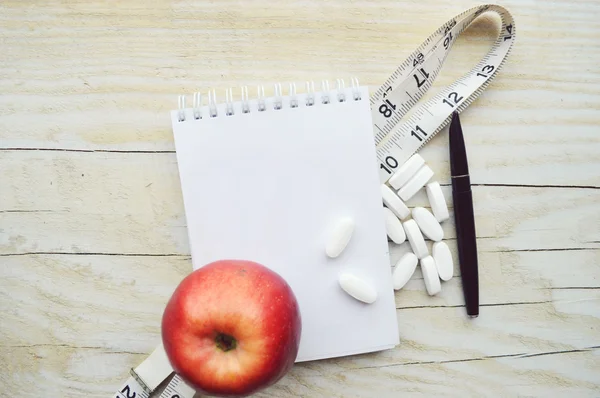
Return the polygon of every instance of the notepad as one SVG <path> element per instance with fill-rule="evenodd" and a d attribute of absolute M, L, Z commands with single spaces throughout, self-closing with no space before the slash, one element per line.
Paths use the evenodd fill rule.
<path fill-rule="evenodd" d="M 279 88 L 274 96 L 265 97 L 260 89 L 257 98 L 248 98 L 247 91 L 243 89 L 240 101 L 235 101 L 229 90 L 222 102 L 211 91 L 207 105 L 195 94 L 193 106 L 188 106 L 180 99 L 180 108 L 172 111 L 171 116 L 193 267 L 197 269 L 213 261 L 224 259 L 244 259 L 258 262 L 280 274 L 289 284 L 297 297 L 302 317 L 302 332 L 297 362 L 378 351 L 394 347 L 399 341 L 393 286 L 370 112 L 368 88 L 362 86 L 344 87 L 340 85 L 337 89 L 296 93 L 293 88 L 284 96 Z M 325 248 L 328 234 L 341 217 L 351 217 L 355 223 L 354 235 L 340 257 L 333 259 L 326 257 Z M 338 275 L 346 270 L 358 275 L 377 289 L 378 297 L 374 304 L 358 302 L 339 287 Z"/>

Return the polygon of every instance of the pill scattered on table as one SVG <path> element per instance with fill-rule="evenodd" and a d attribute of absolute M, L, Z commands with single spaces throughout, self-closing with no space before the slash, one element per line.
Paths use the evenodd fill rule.
<path fill-rule="evenodd" d="M 432 247 L 432 256 L 435 262 L 438 274 L 440 278 L 444 281 L 450 280 L 453 276 L 454 267 L 453 260 L 450 250 L 448 246 L 445 242 L 435 242 Z"/>
<path fill-rule="evenodd" d="M 409 179 L 409 180 L 403 187 L 399 189 L 398 194 L 403 201 L 407 201 L 415 195 L 420 189 L 424 187 L 427 182 L 432 178 L 434 174 L 432 169 L 426 165 L 419 169 L 415 175 Z"/>
<path fill-rule="evenodd" d="M 441 290 L 441 285 L 434 259 L 431 255 L 420 259 L 420 264 L 422 273 L 424 278 L 424 282 L 429 295 L 434 295 L 438 294 Z"/>
<path fill-rule="evenodd" d="M 381 191 L 383 203 L 400 219 L 404 219 L 410 215 L 410 210 L 392 189 L 385 184 L 381 184 Z"/>
<path fill-rule="evenodd" d="M 365 303 L 370 304 L 376 301 L 378 295 L 376 289 L 368 283 L 362 279 L 351 273 L 346 272 L 339 275 L 339 284 L 344 291 L 355 299 Z"/>
<path fill-rule="evenodd" d="M 431 180 L 434 175 L 433 171 L 419 154 L 413 154 L 388 180 L 389 186 L 385 183 L 381 185 L 381 192 L 386 232 L 390 241 L 399 246 L 407 241 L 412 251 L 405 254 L 397 261 L 392 271 L 393 290 L 401 290 L 411 278 L 418 264 L 420 264 L 428 295 L 437 295 L 441 290 L 441 281 L 448 281 L 453 277 L 454 267 L 452 256 L 448 245 L 443 241 L 444 233 L 441 223 L 449 218 L 448 206 L 439 182 Z M 339 284 L 346 293 L 358 300 L 367 303 L 373 303 L 377 298 L 377 291 L 358 276 L 344 272 L 339 278 Z M 326 248 L 327 255 L 333 258 L 339 256 L 350 241 L 355 224 L 349 219 L 344 219 L 339 222 L 331 236 Z M 410 209 L 404 204 L 425 186 L 431 210 L 420 206 Z M 430 253 L 425 238 L 434 242 Z M 411 214 L 413 219 L 408 219 Z"/>
<path fill-rule="evenodd" d="M 409 281 L 415 270 L 418 262 L 417 256 L 413 252 L 408 252 L 401 257 L 398 261 L 395 266 L 392 274 L 394 290 L 398 290 L 405 286 L 405 284 Z"/>
<path fill-rule="evenodd" d="M 390 185 L 397 190 L 401 188 L 425 163 L 424 159 L 417 153 L 412 156 L 393 174 L 389 180 Z"/>
<path fill-rule="evenodd" d="M 438 181 L 434 181 L 427 184 L 426 189 L 427 195 L 433 214 L 440 223 L 448 219 L 449 219 L 449 213 L 446 201 L 442 190 L 440 185 Z"/>
<path fill-rule="evenodd" d="M 426 209 L 422 207 L 415 207 L 412 211 L 412 216 L 414 220 L 415 220 L 421 231 L 425 236 L 434 241 L 438 242 L 442 240 L 444 236 L 443 230 L 440 224 L 436 219 L 433 214 Z"/>
<path fill-rule="evenodd" d="M 420 259 L 421 259 L 429 255 L 429 251 L 426 244 L 423 236 L 415 220 L 411 219 L 403 223 L 406 235 L 411 247 L 414 254 Z"/>
<path fill-rule="evenodd" d="M 351 238 L 354 230 L 354 222 L 352 218 L 344 217 L 337 222 L 328 239 L 325 250 L 327 256 L 334 258 L 338 257 L 343 252 Z"/>
<path fill-rule="evenodd" d="M 395 214 L 387 207 L 383 207 L 384 214 L 385 220 L 385 224 L 388 237 L 396 244 L 402 244 L 406 239 L 406 235 L 403 227 L 401 222 Z"/>

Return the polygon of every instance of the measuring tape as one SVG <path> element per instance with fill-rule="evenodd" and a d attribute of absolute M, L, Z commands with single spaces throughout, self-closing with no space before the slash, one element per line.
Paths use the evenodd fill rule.
<path fill-rule="evenodd" d="M 384 184 L 402 164 L 448 124 L 454 111 L 462 111 L 472 103 L 483 91 L 497 74 L 508 56 L 515 39 L 516 31 L 514 20 L 510 13 L 502 7 L 488 4 L 475 7 L 460 14 L 443 25 L 437 30 L 407 58 L 371 97 L 370 101 L 379 169 L 380 180 Z M 403 116 L 412 108 L 432 85 L 456 39 L 474 20 L 484 12 L 494 12 L 500 16 L 502 24 L 499 36 L 488 53 L 472 70 L 416 109 L 409 119 L 402 121 Z"/>
<path fill-rule="evenodd" d="M 149 398 L 152 393 L 168 378 L 173 374 L 173 370 L 171 366 L 163 346 L 164 345 L 161 344 L 139 365 L 131 370 L 131 375 L 128 379 L 117 391 L 112 398 Z M 161 394 L 159 398 L 191 398 L 195 395 L 195 390 L 183 381 L 179 375 L 175 374 Z"/>
<path fill-rule="evenodd" d="M 176 373 L 159 397 L 162 398 L 193 398 L 196 392 L 195 390 L 184 382 Z M 147 386 L 140 384 L 137 378 L 132 376 L 128 379 L 114 395 L 113 398 L 148 398 L 151 393 L 149 391 Z M 165 381 L 169 377 L 171 373 L 165 377 Z"/>
<path fill-rule="evenodd" d="M 380 163 L 379 173 L 382 183 L 386 182 L 398 168 L 449 123 L 452 113 L 464 110 L 481 94 L 498 72 L 508 56 L 515 39 L 516 30 L 513 18 L 507 10 L 497 5 L 488 4 L 475 7 L 463 12 L 440 27 L 403 62 L 376 92 L 371 95 L 370 101 L 375 138 L 377 158 Z M 494 12 L 500 16 L 502 23 L 499 36 L 488 53 L 472 70 L 416 109 L 411 117 L 402 121 L 407 112 L 412 109 L 432 85 L 456 39 L 476 18 L 486 12 Z M 160 344 L 147 359 L 131 371 L 131 376 L 112 397 L 114 398 L 149 398 L 161 383 L 174 374 L 163 348 Z M 161 394 L 159 398 L 192 398 L 196 392 L 176 373 Z"/>

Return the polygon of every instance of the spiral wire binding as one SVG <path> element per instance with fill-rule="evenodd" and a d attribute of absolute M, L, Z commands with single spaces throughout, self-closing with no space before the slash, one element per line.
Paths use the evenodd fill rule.
<path fill-rule="evenodd" d="M 199 92 L 194 92 L 193 97 L 192 115 L 194 119 L 198 120 L 203 118 L 202 111 L 202 94 Z M 213 89 L 208 91 L 208 116 L 213 118 L 218 116 L 218 112 L 216 91 Z M 225 115 L 230 116 L 235 114 L 233 90 L 229 88 L 225 90 Z M 316 101 L 316 94 L 313 80 L 305 82 L 306 90 L 306 100 L 305 105 L 309 107 L 314 105 Z M 274 85 L 273 110 L 279 110 L 283 108 L 283 91 L 280 83 Z M 240 88 L 241 94 L 241 113 L 251 113 L 250 102 L 247 85 Z M 335 99 L 339 102 L 345 102 L 349 99 L 346 96 L 346 87 L 343 79 L 336 79 L 335 87 L 337 92 Z M 329 104 L 332 100 L 329 81 L 324 79 L 321 83 L 321 103 L 325 104 Z M 257 95 L 256 99 L 258 111 L 262 112 L 267 110 L 264 86 L 260 85 L 257 88 Z M 288 88 L 289 104 L 290 108 L 296 108 L 300 105 L 297 95 L 296 83 L 290 83 Z M 178 108 L 177 113 L 179 122 L 186 121 L 186 98 L 183 94 L 178 97 Z M 362 100 L 358 79 L 354 77 L 351 79 L 352 95 L 352 100 L 357 101 Z"/>
<path fill-rule="evenodd" d="M 226 115 L 229 116 L 234 114 L 233 101 L 233 95 L 232 90 L 230 87 L 226 92 Z"/>
<path fill-rule="evenodd" d="M 281 84 L 278 83 L 274 85 L 274 93 L 275 91 L 274 100 L 274 109 L 277 110 L 281 110 L 283 105 L 282 100 L 282 91 Z"/>
<path fill-rule="evenodd" d="M 180 95 L 178 98 L 178 121 L 180 122 L 185 121 L 185 111 L 184 113 L 185 107 L 185 97 L 184 95 Z"/>
<path fill-rule="evenodd" d="M 265 95 L 264 90 L 264 86 L 258 86 L 257 91 L 258 111 L 261 112 L 266 110 Z"/>
<path fill-rule="evenodd" d="M 314 104 L 315 95 L 314 82 L 310 81 L 306 81 L 306 89 L 307 95 L 306 102 L 306 106 L 313 106 Z"/>
<path fill-rule="evenodd" d="M 322 83 L 322 103 L 324 104 L 328 104 L 330 101 L 329 92 L 330 90 L 329 83 L 327 80 L 323 80 Z"/>
<path fill-rule="evenodd" d="M 353 77 L 351 80 L 353 89 L 353 96 L 355 101 L 357 101 L 362 100 L 360 92 L 359 83 L 357 78 Z"/>
<path fill-rule="evenodd" d="M 194 118 L 197 120 L 202 118 L 201 112 L 202 98 L 200 91 L 193 94 L 193 110 Z"/>
<path fill-rule="evenodd" d="M 209 90 L 209 116 L 212 117 L 216 117 L 218 114 L 216 99 L 216 93 L 214 89 L 213 90 Z"/>
<path fill-rule="evenodd" d="M 242 113 L 249 113 L 250 111 L 249 103 L 248 92 L 247 86 L 243 86 L 242 88 L 241 86 L 241 97 Z"/>
<path fill-rule="evenodd" d="M 336 88 L 338 92 L 338 101 L 341 102 L 345 102 L 346 98 L 345 99 L 345 94 L 343 91 L 345 88 L 344 80 L 342 79 L 337 79 Z"/>
<path fill-rule="evenodd" d="M 295 83 L 290 83 L 289 87 L 290 105 L 291 108 L 295 108 L 298 107 L 298 101 L 296 95 L 296 87 Z"/>

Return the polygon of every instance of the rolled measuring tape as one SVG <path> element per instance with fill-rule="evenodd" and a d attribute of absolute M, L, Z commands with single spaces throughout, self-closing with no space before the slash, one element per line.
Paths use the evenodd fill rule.
<path fill-rule="evenodd" d="M 452 113 L 466 109 L 485 89 L 496 75 L 508 57 L 516 36 L 516 28 L 512 15 L 503 7 L 491 3 L 466 10 L 441 26 L 418 47 L 371 96 L 370 101 L 380 180 L 385 184 L 398 168 L 449 123 Z M 409 119 L 402 121 L 406 113 L 414 107 L 432 85 L 458 36 L 478 17 L 485 12 L 495 13 L 501 17 L 501 31 L 491 49 L 473 69 L 416 109 Z M 173 372 L 163 348 L 160 344 L 147 359 L 131 371 L 131 376 L 112 397 L 114 398 L 148 398 Z M 176 373 L 161 394 L 159 398 L 192 398 L 196 392 Z"/>
<path fill-rule="evenodd" d="M 503 65 L 509 54 L 516 37 L 516 29 L 513 17 L 506 9 L 498 5 L 486 4 L 469 9 L 444 24 L 430 36 L 406 59 L 371 97 L 370 101 L 379 169 L 380 180 L 383 184 L 416 152 L 449 123 L 452 113 L 464 110 L 484 91 Z M 406 121 L 401 120 L 408 111 L 413 108 L 432 85 L 458 36 L 478 17 L 485 12 L 493 12 L 501 17 L 501 29 L 498 37 L 490 50 L 474 68 L 428 101 L 420 105 Z"/>
<path fill-rule="evenodd" d="M 164 381 L 173 374 L 173 370 L 171 366 L 163 346 L 164 345 L 160 344 L 140 365 L 130 370 L 131 375 L 128 379 L 113 396 L 113 398 L 148 398 L 161 384 Z M 160 396 L 160 398 L 191 398 L 195 395 L 195 390 L 184 382 L 179 375 L 175 374 Z"/>

